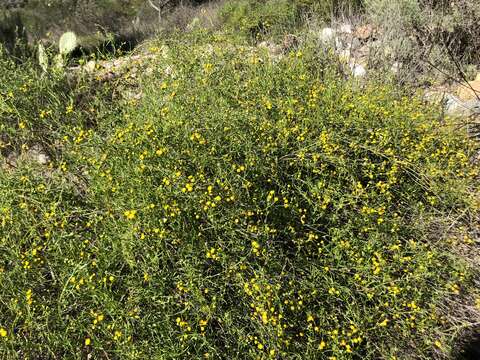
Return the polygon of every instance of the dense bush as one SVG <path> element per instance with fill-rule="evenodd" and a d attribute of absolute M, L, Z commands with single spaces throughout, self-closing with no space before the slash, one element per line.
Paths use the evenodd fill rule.
<path fill-rule="evenodd" d="M 0 351 L 2 358 L 86 358 L 160 358 L 165 359 L 220 358 L 239 359 L 390 358 L 431 358 L 436 352 L 447 353 L 452 342 L 452 319 L 439 310 L 447 299 L 454 304 L 466 295 L 478 296 L 471 283 L 476 271 L 455 249 L 471 246 L 468 218 L 477 212 L 473 188 L 478 171 L 469 162 L 475 146 L 464 134 L 437 120 L 436 111 L 426 108 L 419 99 L 396 92 L 387 85 L 368 84 L 363 87 L 341 80 L 326 60 L 307 49 L 290 54 L 274 66 L 263 53 L 225 42 L 223 34 L 205 39 L 195 32 L 191 38 L 172 41 L 142 85 L 144 99 L 124 105 L 98 102 L 93 112 L 71 109 L 81 120 L 74 129 L 57 122 L 61 152 L 47 172 L 30 163 L 0 173 Z M 2 104 L 8 104 L 26 126 L 10 125 L 20 134 L 34 128 L 40 120 L 35 98 L 12 104 L 9 99 L 23 95 L 23 80 L 0 92 Z M 60 106 L 54 95 L 42 98 L 42 108 L 54 109 Z M 99 122 L 85 121 L 107 107 L 112 116 Z"/>
<path fill-rule="evenodd" d="M 67 75 L 62 71 L 55 71 L 51 68 L 48 73 L 42 73 L 40 67 L 30 58 L 13 58 L 7 55 L 6 51 L 0 47 L 0 94 L 1 98 L 0 109 L 0 132 L 3 144 L 2 153 L 5 154 L 12 151 L 18 151 L 23 145 L 24 149 L 35 144 L 42 144 L 50 148 L 74 128 L 90 125 L 100 119 L 99 113 L 89 114 L 98 101 L 104 102 L 109 100 L 109 87 L 80 77 L 76 78 Z"/>
<path fill-rule="evenodd" d="M 327 21 L 336 19 L 338 17 L 352 16 L 355 15 L 357 16 L 361 14 L 365 0 L 296 0 L 295 2 L 300 6 L 303 12 L 307 15 L 312 15 L 316 17 Z"/>
<path fill-rule="evenodd" d="M 240 1 L 230 1 L 226 3 L 221 11 L 221 17 L 226 28 L 241 32 L 244 35 L 252 38 L 256 40 L 260 39 L 267 34 L 272 35 L 276 35 L 283 34 L 289 30 L 294 28 L 299 19 L 299 10 L 295 2 L 284 0 L 270 0 L 262 1 L 242 0 Z"/>
<path fill-rule="evenodd" d="M 480 3 L 474 0 L 448 1 L 422 0 L 399 0 L 395 1 L 377 0 L 365 0 L 366 18 L 381 29 L 380 39 L 397 61 L 401 61 L 410 68 L 409 73 L 412 81 L 416 82 L 422 73 L 434 79 L 440 75 L 431 69 L 437 69 L 445 75 L 459 78 L 469 65 L 478 66 L 480 62 L 480 29 L 475 25 L 480 15 Z M 475 72 L 469 76 L 475 77 Z"/>
<path fill-rule="evenodd" d="M 354 10 L 358 10 L 362 9 L 363 1 L 359 0 L 354 1 L 332 0 L 297 0 L 293 1 L 277 0 L 264 0 L 260 1 L 246 0 L 239 1 L 227 1 L 224 6 L 221 12 L 221 17 L 225 26 L 228 28 L 236 30 L 257 40 L 263 37 L 282 35 L 289 32 L 295 32 L 304 24 L 305 20 L 313 18 L 317 21 L 328 22 L 332 20 L 337 16 L 344 16 L 349 14 L 353 14 Z"/>

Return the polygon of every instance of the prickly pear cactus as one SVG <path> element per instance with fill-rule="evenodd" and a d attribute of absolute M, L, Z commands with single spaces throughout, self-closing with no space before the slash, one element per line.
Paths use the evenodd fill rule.
<path fill-rule="evenodd" d="M 59 42 L 59 51 L 62 56 L 68 55 L 70 53 L 77 47 L 77 38 L 74 32 L 66 32 L 60 37 Z"/>
<path fill-rule="evenodd" d="M 40 43 L 39 42 L 38 49 L 38 61 L 40 66 L 44 72 L 46 72 L 48 68 L 48 57 L 45 51 L 45 50 L 44 46 Z"/>

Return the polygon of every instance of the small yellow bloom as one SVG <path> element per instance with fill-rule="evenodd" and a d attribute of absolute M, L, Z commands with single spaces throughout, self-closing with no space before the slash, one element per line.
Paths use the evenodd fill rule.
<path fill-rule="evenodd" d="M 91 339 L 90 338 L 86 338 L 85 341 L 85 345 L 88 346 L 91 344 Z"/>
<path fill-rule="evenodd" d="M 128 210 L 124 212 L 124 215 L 127 219 L 131 220 L 135 218 L 137 211 L 135 210 Z"/>
<path fill-rule="evenodd" d="M 5 337 L 7 336 L 7 332 L 4 328 L 0 328 L 0 337 Z"/>
<path fill-rule="evenodd" d="M 388 319 L 385 319 L 380 323 L 377 325 L 381 327 L 386 327 L 388 323 L 389 320 Z"/>

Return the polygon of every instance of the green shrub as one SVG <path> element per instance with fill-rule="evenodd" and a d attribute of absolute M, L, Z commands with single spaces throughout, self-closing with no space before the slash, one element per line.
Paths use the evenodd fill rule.
<path fill-rule="evenodd" d="M 317 19 L 321 19 L 325 21 L 333 20 L 339 17 L 358 15 L 363 8 L 364 0 L 296 0 L 295 2 L 300 6 L 305 13 L 313 16 Z"/>
<path fill-rule="evenodd" d="M 436 121 L 438 114 L 410 94 L 402 94 L 387 85 L 368 84 L 361 88 L 342 80 L 325 59 L 306 49 L 289 55 L 274 66 L 261 52 L 223 42 L 224 35 L 205 39 L 197 34 L 169 43 L 168 58 L 160 57 L 154 71 L 142 80 L 143 99 L 123 105 L 97 100 L 93 111 L 72 110 L 79 120 L 75 128 L 56 121 L 60 154 L 47 174 L 27 165 L 0 174 L 0 351 L 3 359 L 14 358 L 21 352 L 28 358 L 73 358 L 180 359 L 223 358 L 235 359 L 420 358 L 430 359 L 437 352 L 448 353 L 455 319 L 441 312 L 446 301 L 453 304 L 479 297 L 471 281 L 477 270 L 456 251 L 461 247 L 472 247 L 468 218 L 477 216 L 474 187 L 479 171 L 469 163 L 475 144 L 449 124 Z M 63 110 L 64 103 L 55 99 L 61 89 L 38 100 L 27 97 L 14 108 L 30 129 L 36 129 L 38 107 Z M 91 118 L 106 107 L 112 115 L 91 125 Z M 1 105 L 10 102 L 3 89 Z M 21 74 L 22 66 L 10 70 Z"/>
<path fill-rule="evenodd" d="M 51 70 L 46 73 L 42 71 L 39 64 L 31 58 L 14 58 L 10 56 L 0 46 L 0 116 L 1 152 L 5 157 L 10 153 L 28 149 L 36 144 L 40 144 L 54 153 L 59 141 L 73 129 L 94 123 L 90 114 L 91 109 L 95 107 L 96 103 L 108 99 L 109 87 L 83 78 L 72 78 L 72 74 Z M 96 118 L 101 114 L 95 113 Z"/>
<path fill-rule="evenodd" d="M 381 0 L 366 0 L 365 4 L 368 21 L 375 23 L 381 30 L 379 34 L 384 46 L 389 48 L 397 61 L 401 61 L 411 69 L 407 71 L 411 77 L 411 81 L 418 83 L 419 75 L 425 75 L 430 79 L 450 80 L 449 76 L 459 78 L 462 71 L 470 65 L 477 65 L 480 59 L 480 30 L 475 24 L 480 15 L 480 2 L 473 0 L 465 0 L 453 2 L 430 0 L 399 0 L 395 1 Z"/>
<path fill-rule="evenodd" d="M 267 34 L 274 35 L 281 35 L 294 29 L 295 26 L 299 20 L 299 10 L 295 2 L 284 0 L 268 0 L 262 1 L 243 0 L 239 1 L 228 1 L 221 10 L 220 15 L 226 28 L 231 30 L 238 31 L 245 36 L 258 40 Z"/>

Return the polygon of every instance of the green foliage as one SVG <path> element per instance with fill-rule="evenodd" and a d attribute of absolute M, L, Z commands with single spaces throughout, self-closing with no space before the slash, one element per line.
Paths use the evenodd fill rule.
<path fill-rule="evenodd" d="M 469 161 L 476 145 L 448 122 L 436 122 L 437 113 L 412 94 L 403 94 L 384 84 L 366 84 L 361 88 L 343 80 L 331 60 L 306 49 L 292 53 L 273 65 L 262 51 L 229 43 L 223 34 L 208 37 L 195 33 L 166 45 L 151 70 L 140 82 L 143 99 L 116 103 L 99 91 L 89 98 L 70 91 L 65 77 L 46 77 L 40 82 L 32 67 L 0 60 L 0 118 L 19 149 L 43 135 L 56 155 L 46 168 L 27 162 L 0 174 L 0 354 L 3 359 L 17 359 L 19 351 L 28 358 L 202 359 L 207 358 L 250 359 L 322 359 L 431 358 L 436 351 L 449 352 L 451 317 L 442 317 L 441 305 L 463 301 L 462 295 L 479 296 L 471 281 L 476 271 L 456 250 L 472 246 L 468 217 L 477 218 L 476 186 L 478 171 Z M 84 89 L 88 84 L 78 83 L 74 89 Z"/>
<path fill-rule="evenodd" d="M 470 65 L 480 63 L 480 31 L 476 23 L 480 15 L 480 2 L 473 0 L 465 0 L 453 2 L 430 0 L 365 0 L 365 12 L 370 22 L 378 25 L 381 30 L 381 40 L 392 50 L 397 60 L 401 60 L 411 68 L 410 72 L 415 75 L 411 81 L 418 82 L 418 73 L 423 71 L 432 80 L 431 63 L 440 70 L 435 76 L 449 78 L 462 75 L 459 70 Z"/>
<path fill-rule="evenodd" d="M 57 143 L 73 129 L 79 126 L 85 126 L 86 122 L 92 122 L 88 115 L 90 110 L 99 101 L 105 102 L 108 97 L 108 88 L 85 79 L 68 80 L 63 72 L 53 72 L 39 73 L 38 59 L 28 59 L 17 63 L 0 48 L 0 116 L 1 150 L 3 155 L 27 149 L 37 143 L 50 147 Z M 53 153 L 57 150 L 55 146 L 51 149 Z M 75 112 L 70 110 L 76 108 Z"/>
<path fill-rule="evenodd" d="M 318 20 L 329 21 L 333 19 L 337 16 L 343 16 L 357 12 L 363 8 L 364 0 L 347 1 L 339 0 L 297 0 L 293 1 L 281 0 L 264 0 L 260 1 L 248 0 L 243 0 L 239 1 L 228 1 L 220 11 L 220 16 L 223 22 L 226 27 L 240 33 L 244 36 L 251 37 L 255 40 L 261 39 L 267 35 L 277 37 L 286 33 L 297 31 L 303 24 L 306 19 L 312 17 Z"/>
<path fill-rule="evenodd" d="M 362 10 L 365 0 L 296 0 L 295 2 L 302 7 L 303 11 L 308 14 L 315 16 L 317 18 L 328 21 L 333 20 L 337 17 L 340 17 L 357 14 Z"/>
<path fill-rule="evenodd" d="M 251 37 L 255 40 L 260 39 L 267 34 L 274 35 L 279 35 L 292 30 L 299 20 L 299 10 L 295 2 L 284 0 L 268 0 L 264 1 L 243 0 L 239 1 L 228 1 L 221 10 L 220 15 L 226 28 L 240 32 L 243 36 Z"/>

